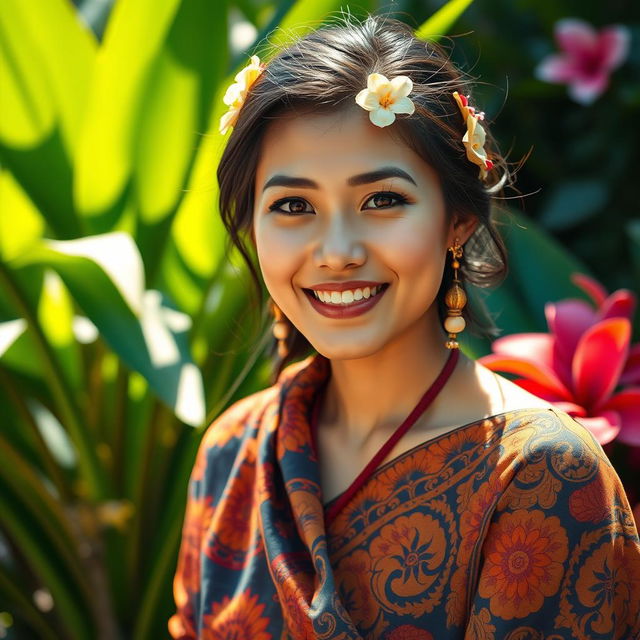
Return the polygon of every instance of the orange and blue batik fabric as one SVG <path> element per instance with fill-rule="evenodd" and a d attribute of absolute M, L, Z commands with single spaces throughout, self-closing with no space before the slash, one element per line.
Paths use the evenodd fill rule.
<path fill-rule="evenodd" d="M 311 441 L 310 421 L 314 398 L 330 374 L 330 361 L 317 354 L 285 368 L 275 385 L 235 403 L 210 426 L 202 441 L 190 479 L 187 505 L 173 590 L 177 609 L 168 624 L 172 639 L 233 640 L 441 640 L 630 640 L 640 637 L 640 543 L 630 507 L 618 477 L 601 448 L 588 431 L 563 412 L 552 409 L 515 410 L 467 424 L 416 447 L 381 466 L 332 521 L 326 523 L 318 467 Z"/>

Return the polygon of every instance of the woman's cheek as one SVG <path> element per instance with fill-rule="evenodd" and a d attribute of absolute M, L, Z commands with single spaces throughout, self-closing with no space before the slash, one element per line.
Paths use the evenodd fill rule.
<path fill-rule="evenodd" d="M 292 233 L 284 233 L 280 230 L 272 228 L 262 228 L 257 231 L 257 253 L 260 266 L 267 288 L 272 292 L 277 288 L 291 282 L 295 275 L 301 252 L 300 243 L 296 241 Z"/>
<path fill-rule="evenodd" d="M 442 262 L 441 258 L 445 250 L 441 241 L 441 230 L 431 225 L 410 225 L 396 233 L 392 231 L 386 235 L 383 246 L 385 250 L 386 260 L 390 265 L 395 265 L 399 273 L 411 274 L 422 273 L 429 279 L 433 274 L 424 273 L 425 269 L 429 271 L 436 268 Z"/>

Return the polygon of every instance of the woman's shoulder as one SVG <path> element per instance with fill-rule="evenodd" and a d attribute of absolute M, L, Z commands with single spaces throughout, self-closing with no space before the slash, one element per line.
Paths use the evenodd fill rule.
<path fill-rule="evenodd" d="M 504 414 L 504 423 L 500 439 L 501 448 L 504 456 L 512 459 L 515 463 L 516 477 L 529 477 L 537 473 L 546 476 L 578 486 L 583 483 L 587 483 L 599 476 L 617 484 L 621 483 L 611 462 L 598 441 L 589 429 L 575 418 L 559 408 L 552 407 L 531 407 L 515 409 Z"/>
<path fill-rule="evenodd" d="M 315 358 L 311 356 L 301 361 L 295 362 L 286 367 L 280 374 L 275 382 L 269 386 L 249 394 L 235 401 L 220 413 L 206 428 L 199 447 L 199 459 L 209 458 L 219 450 L 224 450 L 228 455 L 239 449 L 241 443 L 251 439 L 255 440 L 260 429 L 268 429 L 275 426 L 280 410 L 283 396 L 295 381 L 298 375 L 308 368 Z"/>
<path fill-rule="evenodd" d="M 488 368 L 476 361 L 474 362 L 475 372 L 479 385 L 485 387 L 488 391 L 494 406 L 497 410 L 496 413 L 524 409 L 536 408 L 545 409 L 553 408 L 553 404 L 537 396 L 497 373 L 488 369 Z"/>
<path fill-rule="evenodd" d="M 277 415 L 278 384 L 252 393 L 237 400 L 225 409 L 207 426 L 199 443 L 191 475 L 192 482 L 201 482 L 205 480 L 224 484 L 226 475 L 230 472 L 238 458 L 255 457 L 258 429 L 270 412 Z"/>
<path fill-rule="evenodd" d="M 241 439 L 242 435 L 249 429 L 256 428 L 267 412 L 277 411 L 278 399 L 281 385 L 277 383 L 266 388 L 254 392 L 235 401 L 219 414 L 207 427 L 201 444 L 205 448 L 222 448 L 233 439 Z"/>
<path fill-rule="evenodd" d="M 488 369 L 476 361 L 474 365 L 479 386 L 487 390 L 492 415 L 505 425 L 504 434 L 510 436 L 511 445 L 518 448 L 521 456 L 534 459 L 547 451 L 554 454 L 556 466 L 576 464 L 572 456 L 577 456 L 585 464 L 588 458 L 594 461 L 598 459 L 610 465 L 608 459 L 601 446 L 589 429 L 555 404 L 537 396 L 504 377 Z"/>

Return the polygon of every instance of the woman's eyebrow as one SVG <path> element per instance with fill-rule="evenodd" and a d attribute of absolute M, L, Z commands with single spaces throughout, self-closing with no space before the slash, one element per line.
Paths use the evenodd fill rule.
<path fill-rule="evenodd" d="M 352 176 L 347 181 L 348 186 L 357 186 L 371 183 L 390 178 L 397 177 L 408 181 L 417 186 L 416 182 L 407 172 L 397 167 L 390 166 L 384 167 L 368 172 Z M 319 185 L 314 181 L 308 178 L 288 176 L 280 174 L 276 174 L 269 179 L 265 184 L 263 188 L 263 192 L 270 187 L 277 186 L 296 188 L 307 188 L 318 189 Z"/>

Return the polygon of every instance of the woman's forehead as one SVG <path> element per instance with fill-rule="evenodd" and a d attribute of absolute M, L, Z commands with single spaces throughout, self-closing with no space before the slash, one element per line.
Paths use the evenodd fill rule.
<path fill-rule="evenodd" d="M 382 166 L 396 166 L 413 176 L 415 181 L 432 179 L 433 173 L 431 167 L 404 142 L 401 137 L 390 130 L 392 126 L 382 129 L 372 124 L 366 113 L 357 106 L 353 109 L 343 109 L 338 111 L 315 113 L 287 114 L 271 122 L 268 126 L 261 145 L 256 175 L 256 189 L 261 190 L 266 182 L 275 175 L 300 176 L 314 176 L 319 182 L 324 177 L 333 183 L 338 178 L 345 180 L 354 175 L 372 171 Z"/>

